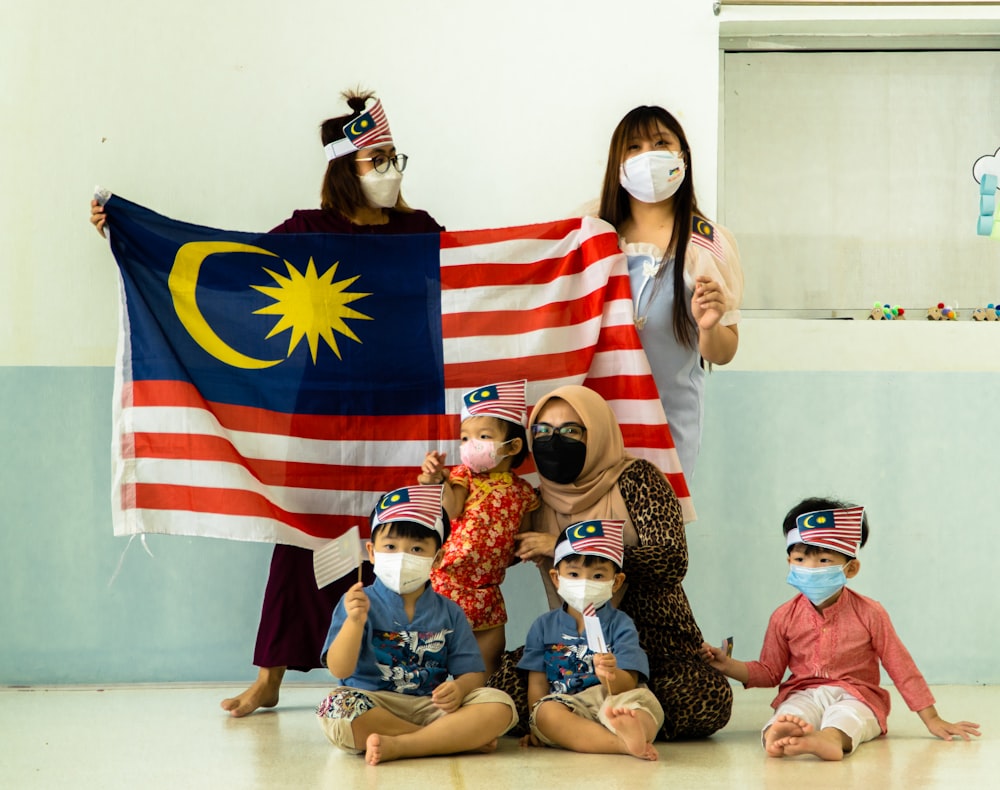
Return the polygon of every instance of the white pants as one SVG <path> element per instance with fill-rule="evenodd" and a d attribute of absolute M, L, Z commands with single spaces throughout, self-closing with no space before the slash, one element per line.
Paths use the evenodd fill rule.
<path fill-rule="evenodd" d="M 764 735 L 779 715 L 794 715 L 811 724 L 817 732 L 824 728 L 833 727 L 847 735 L 851 742 L 850 753 L 860 744 L 878 737 L 881 733 L 881 727 L 873 711 L 863 702 L 838 686 L 822 686 L 796 692 L 779 705 L 775 713 L 762 730 L 762 745 L 764 741 Z"/>

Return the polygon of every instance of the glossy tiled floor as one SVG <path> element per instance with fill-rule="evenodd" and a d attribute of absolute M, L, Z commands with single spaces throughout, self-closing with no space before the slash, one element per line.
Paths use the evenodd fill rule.
<path fill-rule="evenodd" d="M 932 738 L 894 693 L 889 736 L 867 744 L 842 763 L 826 763 L 810 758 L 768 759 L 760 749 L 758 730 L 768 713 L 771 690 L 737 690 L 734 717 L 726 729 L 703 742 L 658 744 L 660 762 L 648 763 L 626 757 L 577 755 L 550 749 L 520 750 L 515 739 L 503 738 L 496 754 L 414 760 L 369 767 L 360 758 L 333 750 L 316 725 L 312 711 L 326 687 L 287 684 L 279 708 L 236 721 L 219 710 L 217 701 L 239 689 L 213 686 L 161 686 L 0 690 L 0 788 L 15 790 L 72 787 L 78 790 L 128 788 L 337 788 L 449 788 L 528 789 L 591 788 L 811 788 L 867 787 L 885 789 L 996 787 L 1000 776 L 1000 687 L 935 687 L 939 710 L 946 719 L 979 721 L 985 734 L 977 741 L 948 743 Z"/>

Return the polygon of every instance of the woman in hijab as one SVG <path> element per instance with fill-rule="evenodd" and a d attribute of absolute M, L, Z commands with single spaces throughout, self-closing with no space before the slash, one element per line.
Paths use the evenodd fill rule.
<path fill-rule="evenodd" d="M 595 519 L 625 519 L 624 583 L 612 603 L 633 618 L 650 665 L 649 686 L 663 707 L 666 718 L 658 737 L 670 740 L 708 736 L 726 725 L 731 714 L 732 694 L 730 683 L 702 662 L 698 653 L 703 640 L 682 586 L 688 563 L 685 529 L 680 504 L 664 475 L 650 462 L 627 455 L 619 425 L 608 403 L 597 393 L 583 386 L 569 385 L 554 390 L 536 403 L 529 425 L 533 457 L 540 476 L 541 508 L 534 513 L 533 530 L 519 535 L 518 556 L 539 566 L 551 609 L 561 604 L 549 577 L 556 538 L 562 529 L 579 521 Z M 523 680 L 514 668 L 518 657 L 515 650 L 489 683 L 504 689 L 520 702 L 523 722 L 528 720 Z"/>

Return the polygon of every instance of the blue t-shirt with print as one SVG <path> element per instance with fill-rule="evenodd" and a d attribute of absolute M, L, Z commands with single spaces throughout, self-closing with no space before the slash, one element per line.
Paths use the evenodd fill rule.
<path fill-rule="evenodd" d="M 391 691 L 417 696 L 429 696 L 436 687 L 452 676 L 485 671 L 482 656 L 465 614 L 457 604 L 433 591 L 428 584 L 416 602 L 414 618 L 410 622 L 405 611 L 402 597 L 377 580 L 365 590 L 371 602 L 357 665 L 352 676 L 340 679 L 344 685 L 371 691 Z M 321 656 L 324 666 L 327 651 L 346 619 L 344 602 L 342 598 L 335 610 Z"/>
<path fill-rule="evenodd" d="M 522 659 L 517 666 L 521 669 L 545 673 L 549 686 L 549 693 L 575 694 L 600 682 L 594 671 L 593 661 L 594 653 L 588 648 L 586 632 L 578 634 L 576 620 L 562 607 L 537 617 L 529 630 Z M 596 611 L 608 650 L 614 654 L 618 668 L 639 673 L 641 682 L 649 675 L 648 658 L 639 645 L 638 634 L 632 619 L 626 614 L 617 610 L 609 603 Z"/>

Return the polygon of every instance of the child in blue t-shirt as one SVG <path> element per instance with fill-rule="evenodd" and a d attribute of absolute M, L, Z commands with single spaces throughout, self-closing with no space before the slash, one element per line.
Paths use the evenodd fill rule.
<path fill-rule="evenodd" d="M 343 685 L 333 689 L 316 711 L 321 725 L 332 744 L 354 753 L 365 751 L 366 762 L 373 765 L 394 759 L 496 749 L 496 739 L 517 723 L 515 703 L 502 691 L 485 687 L 484 661 L 462 608 L 430 589 L 429 576 L 448 531 L 447 514 L 443 511 L 441 486 L 417 486 L 393 491 L 381 497 L 371 517 L 371 541 L 366 546 L 377 580 L 368 588 L 356 583 L 344 596 L 335 609 L 321 659 Z"/>
<path fill-rule="evenodd" d="M 530 627 L 519 668 L 528 670 L 528 696 L 531 734 L 522 739 L 522 745 L 549 745 L 586 753 L 623 753 L 651 761 L 659 758 L 652 743 L 664 719 L 662 707 L 643 682 L 649 673 L 647 657 L 639 645 L 638 634 L 632 619 L 609 603 L 626 578 L 621 571 L 623 556 L 623 521 L 595 520 L 572 525 L 561 533 L 555 546 L 551 579 L 565 606 L 542 615 Z M 604 641 L 598 653 L 590 645 Z"/>

